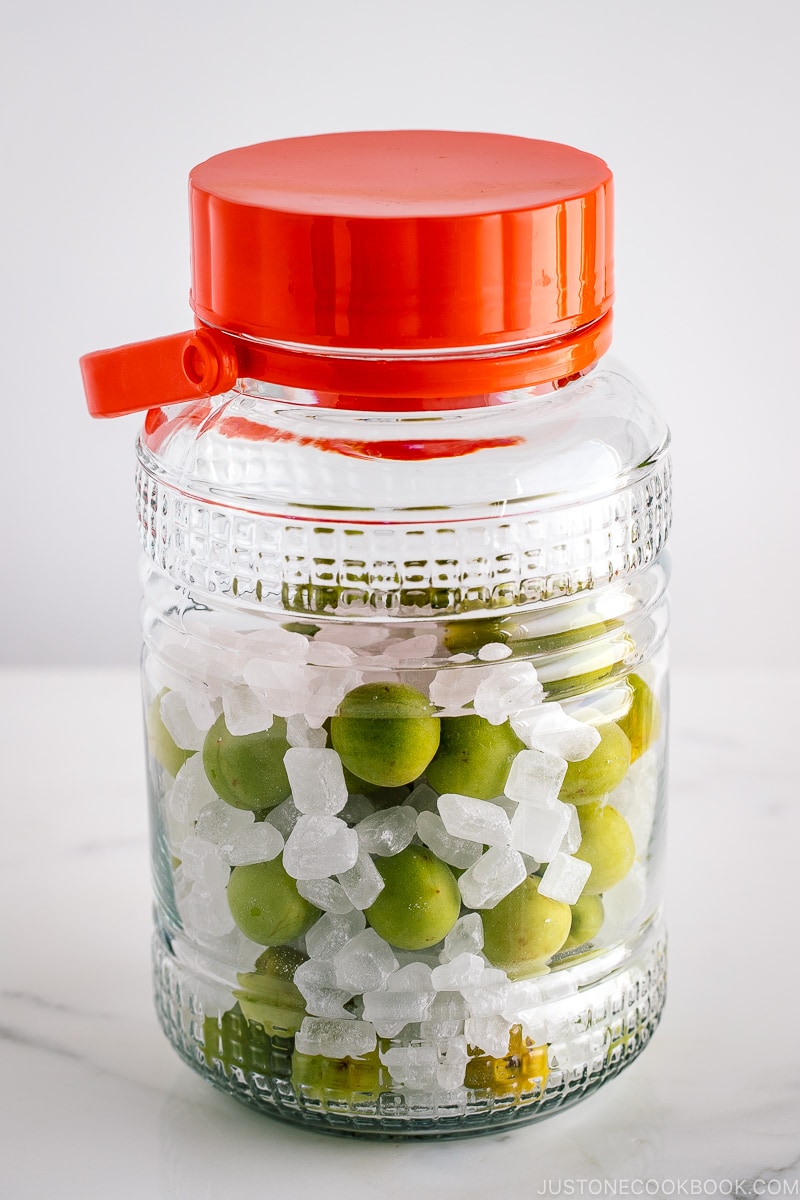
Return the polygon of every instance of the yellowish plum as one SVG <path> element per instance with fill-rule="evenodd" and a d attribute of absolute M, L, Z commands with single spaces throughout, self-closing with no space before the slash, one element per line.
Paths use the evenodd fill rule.
<path fill-rule="evenodd" d="M 560 800 L 580 806 L 591 802 L 609 793 L 622 781 L 630 766 L 631 748 L 629 740 L 617 724 L 612 721 L 598 726 L 601 742 L 585 760 L 568 763 L 567 771 L 559 794 Z"/>
<path fill-rule="evenodd" d="M 484 935 L 484 954 L 494 966 L 501 967 L 513 979 L 525 978 L 538 972 L 557 951 L 561 949 L 569 935 L 572 916 L 569 904 L 539 894 L 540 879 L 529 875 L 523 882 L 493 908 L 482 912 Z"/>
<path fill-rule="evenodd" d="M 610 805 L 595 804 L 581 806 L 578 810 L 581 832 L 581 843 L 574 856 L 592 865 L 592 870 L 584 889 L 584 896 L 597 896 L 612 888 L 626 876 L 635 859 L 635 846 L 633 836 L 627 823 L 620 813 Z"/>
<path fill-rule="evenodd" d="M 661 721 L 659 705 L 651 688 L 638 674 L 631 674 L 627 681 L 633 692 L 629 709 L 617 723 L 629 739 L 631 746 L 631 763 L 641 756 L 659 736 Z"/>

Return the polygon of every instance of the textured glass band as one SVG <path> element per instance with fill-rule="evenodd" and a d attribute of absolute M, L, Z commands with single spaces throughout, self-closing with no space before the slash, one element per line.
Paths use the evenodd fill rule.
<path fill-rule="evenodd" d="M 140 465 L 137 475 L 139 529 L 145 555 L 174 582 L 219 599 L 228 597 L 260 607 L 346 614 L 359 611 L 398 616 L 526 606 L 583 592 L 632 575 L 652 563 L 665 546 L 671 523 L 671 481 L 669 457 L 665 454 L 632 484 L 612 494 L 563 508 L 476 519 L 383 524 L 351 520 L 326 521 L 252 513 L 191 496 L 157 479 Z"/>

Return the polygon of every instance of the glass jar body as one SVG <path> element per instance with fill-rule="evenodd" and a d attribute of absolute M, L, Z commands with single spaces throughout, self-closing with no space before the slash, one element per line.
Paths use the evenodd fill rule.
<path fill-rule="evenodd" d="M 550 398 L 515 396 L 500 404 L 428 416 L 334 413 L 247 383 L 195 420 L 191 409 L 145 431 L 140 448 L 140 505 L 145 552 L 143 665 L 156 897 L 156 999 L 163 1028 L 181 1055 L 216 1085 L 274 1115 L 325 1129 L 379 1136 L 454 1136 L 536 1119 L 594 1090 L 640 1052 L 657 1024 L 664 998 L 664 936 L 660 910 L 667 726 L 665 538 L 669 503 L 665 432 L 632 385 L 598 377 Z M 580 415 L 595 400 L 592 428 Z"/>

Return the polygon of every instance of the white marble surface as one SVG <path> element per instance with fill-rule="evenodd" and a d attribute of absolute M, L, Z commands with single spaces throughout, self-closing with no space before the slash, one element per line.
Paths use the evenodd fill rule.
<path fill-rule="evenodd" d="M 0 673 L 3 809 L 0 843 L 0 1195 L 5 1200 L 137 1200 L 275 1197 L 369 1198 L 528 1197 L 551 1194 L 626 1194 L 726 1194 L 739 1180 L 739 1194 L 800 1194 L 800 1095 L 798 855 L 800 824 L 798 704 L 791 674 L 746 675 L 743 667 L 727 674 L 674 674 L 669 894 L 670 994 L 663 1024 L 642 1058 L 590 1100 L 540 1125 L 469 1141 L 436 1143 L 362 1143 L 307 1133 L 251 1112 L 212 1089 L 178 1060 L 158 1029 L 150 1001 L 148 852 L 137 677 L 133 671 Z"/>

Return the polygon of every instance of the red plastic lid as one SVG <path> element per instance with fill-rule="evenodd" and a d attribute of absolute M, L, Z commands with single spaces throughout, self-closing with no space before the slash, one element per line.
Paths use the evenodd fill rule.
<path fill-rule="evenodd" d="M 603 160 L 565 145 L 504 135 L 431 131 L 337 133 L 269 142 L 225 152 L 196 167 L 190 174 L 194 311 L 203 323 L 255 338 L 328 347 L 402 350 L 488 346 L 564 335 L 601 317 L 612 306 L 612 176 Z"/>
<path fill-rule="evenodd" d="M 89 408 L 94 416 L 110 416 L 227 391 L 238 378 L 253 378 L 318 391 L 322 403 L 393 409 L 425 407 L 526 386 L 551 385 L 589 369 L 610 344 L 613 221 L 611 172 L 601 159 L 561 144 L 493 134 L 427 131 L 341 133 L 268 142 L 223 153 L 196 167 L 190 174 L 192 233 L 192 305 L 202 329 L 85 356 L 81 363 Z"/>

